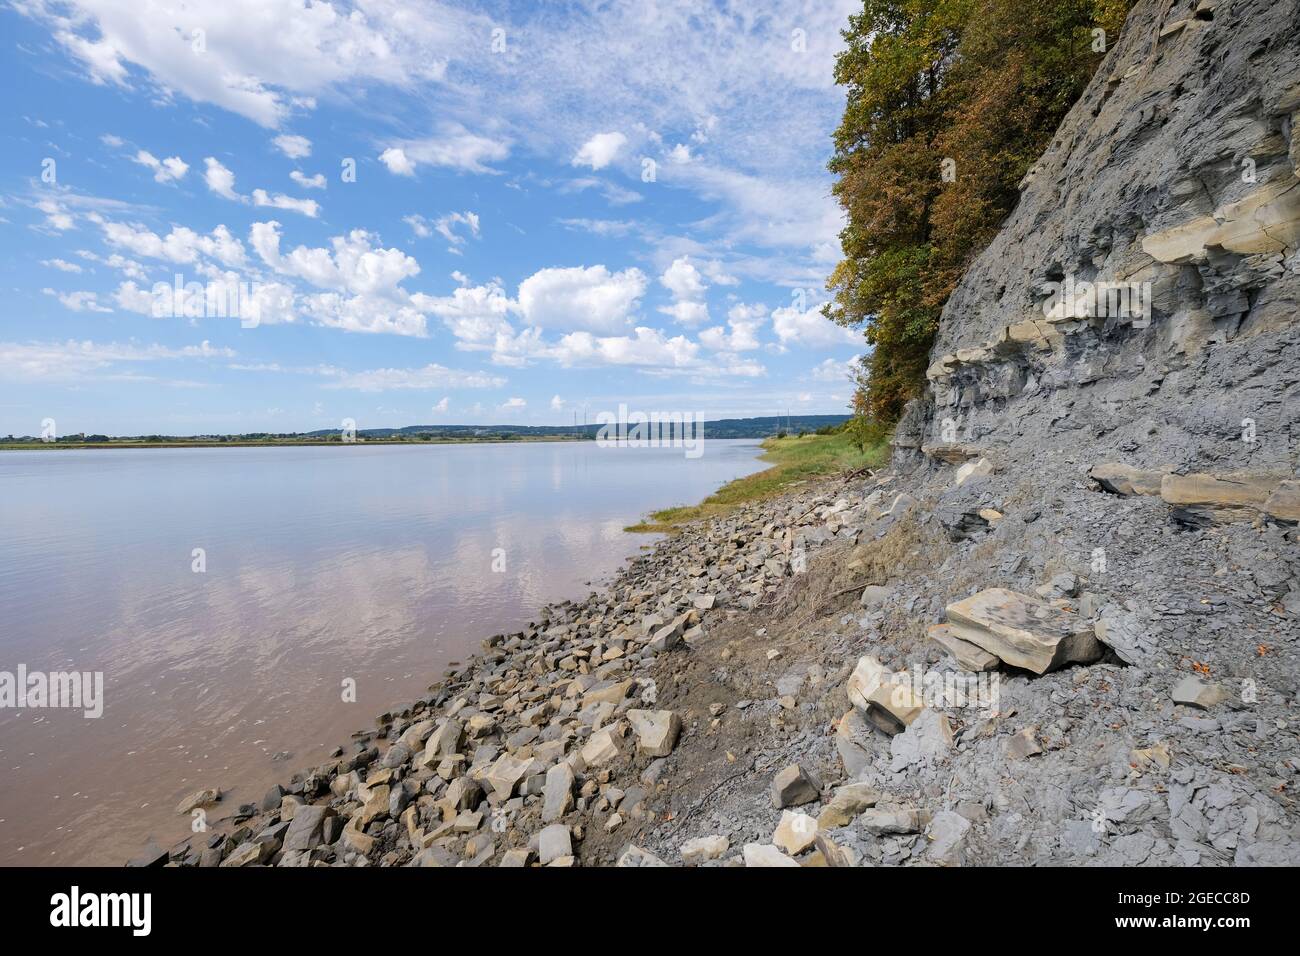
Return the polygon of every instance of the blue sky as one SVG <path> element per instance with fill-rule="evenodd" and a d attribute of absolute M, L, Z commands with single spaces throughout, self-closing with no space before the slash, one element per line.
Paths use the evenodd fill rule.
<path fill-rule="evenodd" d="M 832 82 L 833 57 L 853 2 L 455 4 L 377 0 L 330 4 L 266 0 L 15 0 L 0 7 L 4 148 L 0 153 L 0 281 L 8 292 L 0 330 L 0 434 L 39 434 L 42 419 L 54 418 L 60 433 L 194 433 L 311 430 L 352 418 L 360 428 L 444 422 L 560 424 L 618 407 L 721 417 L 845 411 L 851 393 L 846 363 L 862 351 L 861 337 L 819 316 L 842 222 L 825 165 L 844 95 Z M 156 284 L 181 284 L 238 285 L 259 304 L 244 315 L 170 314 Z"/>

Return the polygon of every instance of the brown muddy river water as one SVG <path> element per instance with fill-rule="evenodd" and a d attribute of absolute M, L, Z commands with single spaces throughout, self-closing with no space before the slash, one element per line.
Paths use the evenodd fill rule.
<path fill-rule="evenodd" d="M 178 800 L 200 787 L 220 787 L 228 794 L 214 812 L 225 816 L 240 802 L 258 802 L 269 785 L 317 763 L 380 713 L 418 697 L 451 660 L 464 660 L 485 636 L 521 627 L 546 602 L 584 596 L 653 539 L 621 530 L 652 509 L 698 501 L 727 480 L 762 469 L 756 441 L 707 441 L 699 458 L 673 448 L 600 447 L 594 442 L 461 445 L 82 450 L 0 453 L 0 674 L 102 671 L 102 716 L 0 698 L 0 864 L 122 864 L 152 839 L 165 848 L 189 833 L 189 818 L 176 813 Z M 344 681 L 355 681 L 356 702 L 344 702 Z"/>

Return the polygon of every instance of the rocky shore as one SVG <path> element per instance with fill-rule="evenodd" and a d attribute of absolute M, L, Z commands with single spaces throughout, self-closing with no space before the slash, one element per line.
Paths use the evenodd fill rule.
<path fill-rule="evenodd" d="M 482 652 L 401 712 L 383 715 L 326 764 L 306 770 L 230 814 L 214 792 L 196 794 L 178 810 L 208 803 L 215 824 L 166 855 L 179 865 L 587 866 L 600 865 L 842 866 L 896 864 L 1235 864 L 1300 862 L 1294 789 L 1300 769 L 1300 729 L 1295 722 L 1299 593 L 1285 590 L 1296 563 L 1296 528 L 1268 517 L 1191 527 L 1160 497 L 1116 495 L 1080 463 L 1042 505 L 995 490 L 999 476 L 947 462 L 923 484 L 892 475 L 823 481 L 727 517 L 689 527 L 633 561 L 609 588 L 582 601 L 550 607 L 525 631 L 488 638 Z M 1087 541 L 1103 527 L 1123 574 L 1093 569 Z"/>

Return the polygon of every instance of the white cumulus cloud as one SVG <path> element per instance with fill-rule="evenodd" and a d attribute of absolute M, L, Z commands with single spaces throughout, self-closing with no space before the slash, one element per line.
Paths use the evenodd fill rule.
<path fill-rule="evenodd" d="M 425 138 L 400 141 L 386 147 L 378 157 L 392 174 L 412 177 L 419 166 L 425 165 L 475 173 L 488 173 L 496 171 L 488 164 L 504 160 L 509 155 L 509 144 L 505 141 L 473 133 L 458 123 L 448 123 L 443 125 L 437 135 Z"/>
<path fill-rule="evenodd" d="M 317 217 L 320 206 L 315 200 L 307 199 L 297 199 L 278 193 L 271 195 L 265 190 L 260 188 L 253 191 L 252 196 L 254 205 L 260 207 L 268 207 L 297 212 L 312 218 Z"/>
<path fill-rule="evenodd" d="M 147 150 L 140 149 L 134 158 L 134 162 L 144 166 L 153 171 L 155 181 L 161 183 L 175 182 L 183 178 L 188 171 L 189 167 L 183 160 L 175 156 L 160 160 Z"/>
<path fill-rule="evenodd" d="M 389 147 L 382 152 L 379 158 L 392 174 L 406 176 L 413 176 L 415 172 L 415 164 L 406 154 L 405 150 L 399 147 Z"/>
<path fill-rule="evenodd" d="M 42 265 L 65 272 L 72 273 L 80 273 L 83 271 L 82 267 L 74 263 L 72 263 L 60 258 L 41 260 Z"/>
<path fill-rule="evenodd" d="M 102 305 L 98 302 L 97 293 L 90 291 L 77 291 L 62 293 L 50 288 L 43 288 L 43 293 L 54 297 L 70 311 L 79 312 L 84 311 L 102 313 L 111 313 L 112 309 Z"/>
<path fill-rule="evenodd" d="M 213 259 L 226 266 L 237 267 L 244 265 L 246 255 L 243 244 L 223 225 L 218 225 L 206 236 L 186 227 L 174 227 L 165 235 L 160 235 L 138 223 L 126 223 L 103 219 L 99 223 L 107 243 L 112 246 L 125 249 L 138 256 L 174 263 L 196 263 L 205 257 Z M 130 273 L 130 264 L 124 260 L 107 263 Z"/>
<path fill-rule="evenodd" d="M 861 345 L 861 333 L 835 324 L 823 316 L 818 305 L 804 311 L 791 306 L 777 309 L 772 312 L 773 328 L 781 344 L 786 346 L 793 345 L 809 348 L 826 348 L 845 345 Z"/>
<path fill-rule="evenodd" d="M 631 336 L 612 336 L 598 337 L 584 331 L 574 332 L 562 337 L 554 356 L 564 365 L 599 365 L 683 368 L 692 366 L 698 353 L 698 345 L 684 336 L 666 337 L 661 331 L 646 327 L 637 327 Z"/>
<path fill-rule="evenodd" d="M 594 170 L 599 170 L 609 165 L 617 156 L 619 152 L 627 142 L 627 138 L 623 133 L 615 131 L 594 135 L 579 148 L 571 161 L 573 166 L 587 166 Z"/>
<path fill-rule="evenodd" d="M 459 247 L 466 242 L 466 236 L 455 231 L 458 226 L 464 226 L 467 232 L 476 239 L 479 235 L 480 225 L 479 215 L 471 211 L 449 213 L 437 219 L 432 228 L 445 238 L 450 244 L 448 251 L 454 254 L 460 254 Z"/>
<path fill-rule="evenodd" d="M 321 173 L 308 176 L 298 170 L 294 170 L 289 173 L 291 180 L 303 188 L 314 189 L 324 189 L 327 185 L 325 175 Z"/>
<path fill-rule="evenodd" d="M 534 273 L 520 284 L 518 298 L 520 310 L 529 324 L 557 330 L 582 330 L 594 332 L 617 332 L 628 328 L 630 318 L 647 286 L 646 276 L 636 267 L 613 273 L 602 264 L 590 267 L 546 268 Z"/>
<path fill-rule="evenodd" d="M 704 298 L 708 287 L 698 270 L 686 256 L 674 260 L 660 277 L 661 284 L 668 289 L 674 300 L 669 306 L 660 307 L 659 311 L 672 317 L 681 325 L 692 327 L 708 322 L 709 314 Z"/>
<path fill-rule="evenodd" d="M 227 199 L 240 201 L 244 198 L 237 193 L 234 188 L 235 178 L 233 172 L 214 157 L 206 157 L 204 180 L 210 191 Z"/>
<path fill-rule="evenodd" d="M 273 143 L 287 158 L 296 159 L 307 157 L 311 154 L 312 146 L 311 141 L 304 136 L 293 134 L 283 134 L 274 138 Z"/>

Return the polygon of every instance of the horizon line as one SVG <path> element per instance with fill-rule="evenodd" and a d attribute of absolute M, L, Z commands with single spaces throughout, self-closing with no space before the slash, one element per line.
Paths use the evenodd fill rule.
<path fill-rule="evenodd" d="M 304 430 L 274 431 L 263 429 L 240 432 L 228 431 L 198 432 L 183 435 L 172 433 L 143 431 L 133 434 L 79 431 L 56 434 L 54 441 L 74 436 L 82 437 L 100 435 L 111 440 L 152 436 L 163 438 L 214 438 L 247 435 L 265 435 L 284 436 L 330 434 L 344 430 L 341 425 Z M 411 424 L 398 426 L 382 425 L 355 429 L 357 434 L 387 431 L 398 432 L 411 429 L 458 429 L 487 431 L 509 429 L 539 429 L 576 432 L 604 427 L 599 422 L 570 423 L 557 425 L 513 423 L 491 424 L 457 423 L 433 424 Z M 792 414 L 701 419 L 703 425 L 735 422 L 740 423 L 770 421 L 778 424 L 783 421 L 836 418 L 846 420 L 852 417 L 850 413 L 806 413 Z M 39 435 L 10 433 L 7 438 L 15 440 L 30 438 L 40 440 Z M 660 413 L 644 413 L 652 416 Z"/>

